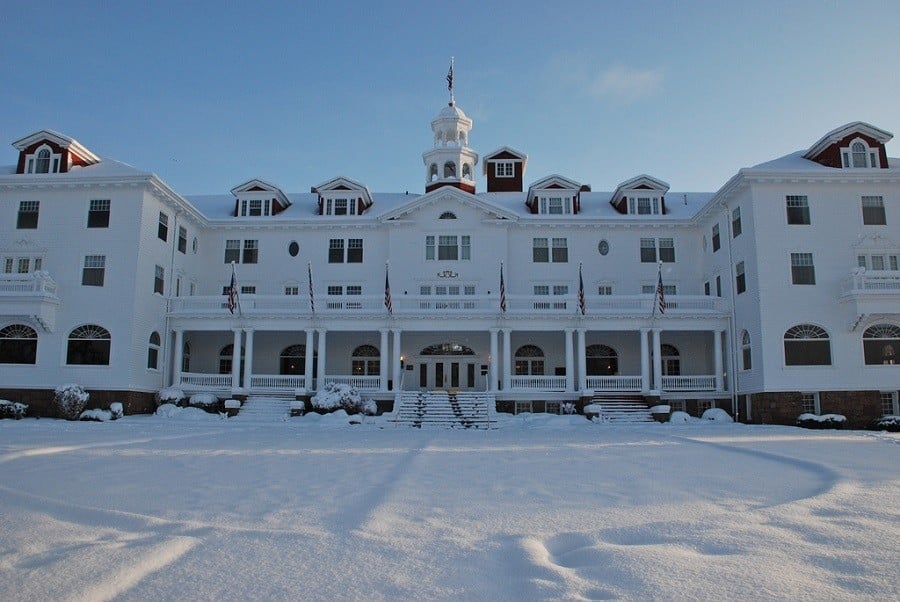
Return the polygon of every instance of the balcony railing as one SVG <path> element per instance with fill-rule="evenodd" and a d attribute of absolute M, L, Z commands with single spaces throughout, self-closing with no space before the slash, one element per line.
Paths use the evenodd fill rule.
<path fill-rule="evenodd" d="M 665 391 L 716 391 L 715 375 L 685 375 L 683 376 L 662 376 L 662 389 Z"/>
<path fill-rule="evenodd" d="M 566 390 L 566 376 L 512 376 L 510 379 L 510 388 L 514 389 L 556 392 L 562 392 Z"/>
<path fill-rule="evenodd" d="M 859 269 L 848 279 L 844 281 L 843 288 L 844 293 L 863 293 L 867 292 L 882 293 L 900 293 L 900 271 L 895 271 L 867 270 Z"/>
<path fill-rule="evenodd" d="M 0 275 L 0 295 L 5 296 L 10 295 L 33 294 L 56 295 L 57 291 L 57 285 L 47 272 L 38 271 L 38 272 L 23 274 L 6 274 Z"/>
<path fill-rule="evenodd" d="M 392 298 L 392 314 L 414 316 L 429 315 L 438 317 L 479 314 L 489 316 L 502 314 L 498 295 L 399 295 Z M 281 315 L 312 316 L 308 295 L 247 295 L 239 297 L 239 308 L 236 312 L 246 316 Z M 575 295 L 557 296 L 535 295 L 508 295 L 506 315 L 579 316 L 580 312 Z M 343 316 L 387 314 L 382 294 L 334 297 L 324 296 L 315 298 L 315 314 L 331 316 Z M 646 314 L 653 315 L 656 302 L 654 295 L 621 295 L 599 296 L 586 296 L 586 315 Z M 172 299 L 171 312 L 175 316 L 210 315 L 230 316 L 225 296 L 181 296 Z M 690 313 L 713 314 L 726 312 L 728 306 L 724 299 L 702 295 L 671 295 L 666 297 L 667 313 Z"/>
<path fill-rule="evenodd" d="M 50 332 L 54 330 L 57 311 L 60 303 L 55 282 L 45 270 L 31 273 L 21 274 L 0 274 L 0 316 L 25 316 L 37 322 L 45 331 Z"/>
<path fill-rule="evenodd" d="M 587 388 L 595 391 L 618 392 L 638 392 L 642 390 L 642 380 L 641 376 L 587 376 L 586 380 Z"/>

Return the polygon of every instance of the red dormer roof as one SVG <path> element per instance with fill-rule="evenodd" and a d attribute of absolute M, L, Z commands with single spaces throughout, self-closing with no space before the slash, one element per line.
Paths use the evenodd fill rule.
<path fill-rule="evenodd" d="M 50 130 L 42 130 L 11 143 L 19 152 L 19 158 L 16 173 L 25 173 L 26 156 L 34 154 L 41 146 L 45 145 L 51 148 L 53 153 L 62 156 L 59 168 L 60 173 L 68 172 L 72 165 L 87 166 L 99 163 L 101 159 L 74 139 Z"/>
<path fill-rule="evenodd" d="M 352 196 L 357 201 L 357 207 L 356 214 L 360 215 L 373 204 L 372 196 L 368 188 L 362 183 L 343 176 L 339 176 L 311 188 L 311 192 L 318 194 L 319 214 L 323 215 L 323 201 L 327 193 L 335 191 L 345 191 L 355 193 L 347 196 Z"/>
<path fill-rule="evenodd" d="M 854 139 L 862 139 L 872 149 L 878 151 L 880 168 L 888 168 L 888 162 L 884 145 L 893 138 L 893 134 L 862 121 L 857 121 L 839 127 L 827 133 L 807 150 L 803 157 L 816 162 L 827 167 L 841 168 L 843 165 L 840 154 L 842 148 L 848 147 Z"/>
<path fill-rule="evenodd" d="M 283 191 L 275 185 L 260 179 L 252 179 L 231 189 L 231 193 L 235 196 L 235 209 L 233 215 L 237 216 L 239 204 L 241 200 L 251 197 L 255 199 L 262 197 L 271 197 L 273 204 L 271 211 L 272 215 L 276 215 L 291 205 L 290 201 Z"/>

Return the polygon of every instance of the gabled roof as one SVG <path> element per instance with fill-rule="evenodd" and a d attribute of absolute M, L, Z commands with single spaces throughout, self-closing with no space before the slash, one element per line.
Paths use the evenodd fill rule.
<path fill-rule="evenodd" d="M 363 194 L 364 202 L 367 207 L 372 204 L 372 197 L 368 188 L 360 182 L 343 176 L 338 176 L 311 188 L 311 192 L 318 193 L 326 192 L 336 190 L 348 190 L 361 192 Z"/>
<path fill-rule="evenodd" d="M 500 219 L 518 220 L 518 214 L 481 199 L 477 196 L 455 187 L 444 186 L 422 195 L 383 214 L 379 219 L 383 221 L 397 219 L 430 205 L 440 200 L 450 198 L 463 204 L 492 215 Z"/>
<path fill-rule="evenodd" d="M 275 185 L 260 179 L 252 179 L 231 189 L 231 193 L 238 198 L 241 194 L 250 192 L 263 191 L 272 193 L 283 207 L 288 207 L 292 203 L 281 189 Z"/>
<path fill-rule="evenodd" d="M 577 191 L 581 189 L 582 185 L 575 181 L 556 174 L 554 174 L 536 181 L 530 185 L 528 191 L 528 197 L 530 198 L 533 190 L 550 188 L 569 189 Z"/>
<path fill-rule="evenodd" d="M 483 172 L 486 176 L 488 168 L 488 162 L 498 155 L 503 154 L 510 155 L 516 159 L 522 160 L 523 168 L 527 163 L 528 156 L 527 155 L 508 146 L 503 146 L 483 156 Z"/>
<path fill-rule="evenodd" d="M 831 145 L 839 142 L 849 136 L 855 134 L 862 134 L 874 139 L 882 145 L 889 141 L 893 138 L 893 134 L 862 121 L 857 121 L 839 127 L 827 133 L 818 141 L 809 148 L 803 156 L 804 158 L 813 160 Z"/>
<path fill-rule="evenodd" d="M 65 148 L 83 160 L 88 165 L 100 162 L 100 158 L 79 143 L 74 139 L 50 130 L 42 130 L 13 142 L 12 145 L 21 152 L 41 141 L 49 141 L 60 147 Z"/>
<path fill-rule="evenodd" d="M 626 190 L 643 189 L 659 191 L 663 194 L 667 193 L 670 187 L 668 183 L 653 177 L 645 174 L 642 174 L 620 183 L 614 192 L 610 202 L 615 203 L 622 195 Z"/>

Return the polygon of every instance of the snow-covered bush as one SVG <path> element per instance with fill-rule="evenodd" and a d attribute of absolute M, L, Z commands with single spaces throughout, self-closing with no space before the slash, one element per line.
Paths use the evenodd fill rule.
<path fill-rule="evenodd" d="M 692 420 L 691 416 L 687 413 L 682 411 L 676 411 L 671 413 L 669 420 L 670 423 L 679 424 L 685 424 L 691 422 Z"/>
<path fill-rule="evenodd" d="M 86 410 L 80 413 L 79 420 L 84 421 L 88 421 L 105 422 L 113 420 L 112 412 L 108 410 L 96 409 L 89 409 L 91 410 Z"/>
<path fill-rule="evenodd" d="M 219 400 L 217 396 L 211 393 L 197 393 L 190 397 L 189 405 L 193 407 L 199 407 L 204 408 L 210 406 L 218 406 Z"/>
<path fill-rule="evenodd" d="M 324 388 L 311 398 L 310 402 L 314 409 L 325 412 L 329 412 L 339 409 L 344 409 L 348 414 L 361 413 L 372 415 L 377 414 L 377 407 L 373 399 L 363 399 L 355 388 L 349 385 L 340 383 L 328 383 Z"/>
<path fill-rule="evenodd" d="M 875 421 L 873 428 L 890 432 L 900 432 L 900 415 L 886 415 Z"/>
<path fill-rule="evenodd" d="M 800 427 L 812 429 L 842 429 L 846 420 L 845 416 L 837 414 L 830 414 L 818 415 L 809 413 L 805 413 L 798 416 L 796 423 Z"/>
<path fill-rule="evenodd" d="M 55 388 L 55 402 L 61 416 L 69 420 L 77 420 L 80 416 L 90 396 L 80 385 L 74 384 L 68 384 Z"/>
<path fill-rule="evenodd" d="M 122 403 L 118 402 L 114 402 L 110 404 L 109 410 L 111 415 L 111 420 L 116 420 L 124 417 L 124 411 Z"/>
<path fill-rule="evenodd" d="M 28 405 L 23 403 L 4 400 L 0 400 L 0 419 L 9 418 L 18 420 L 24 417 L 27 413 Z"/>
<path fill-rule="evenodd" d="M 305 411 L 305 403 L 301 400 L 292 400 L 290 403 L 290 416 L 294 417 L 303 415 Z"/>
<path fill-rule="evenodd" d="M 671 410 L 671 406 L 663 404 L 664 405 L 656 405 L 650 408 L 651 414 L 670 414 Z"/>
<path fill-rule="evenodd" d="M 724 423 L 734 423 L 732 418 L 723 408 L 709 408 L 703 412 L 701 419 L 703 420 Z"/>
<path fill-rule="evenodd" d="M 574 403 L 570 402 L 563 402 L 560 406 L 560 410 L 562 414 L 567 415 L 571 415 L 576 413 L 576 407 Z"/>
<path fill-rule="evenodd" d="M 180 389 L 175 387 L 169 387 L 158 390 L 155 396 L 156 406 L 158 406 L 169 403 L 176 404 L 186 397 L 184 392 Z"/>

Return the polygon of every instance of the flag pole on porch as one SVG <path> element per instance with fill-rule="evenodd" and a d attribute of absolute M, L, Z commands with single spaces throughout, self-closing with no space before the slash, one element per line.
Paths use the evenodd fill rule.
<path fill-rule="evenodd" d="M 228 298 L 226 302 L 226 306 L 233 315 L 236 307 L 238 310 L 238 316 L 242 315 L 236 278 L 236 273 L 235 262 L 231 261 L 232 272 L 230 284 L 227 290 L 227 294 Z"/>
<path fill-rule="evenodd" d="M 662 260 L 658 261 L 658 277 L 655 292 L 652 317 L 654 317 L 658 308 L 660 315 L 665 314 L 666 308 L 666 304 L 662 279 L 661 274 Z"/>
<path fill-rule="evenodd" d="M 578 307 L 580 312 L 583 317 L 586 312 L 586 302 L 583 279 L 582 270 L 582 264 L 580 261 L 579 266 L 579 278 L 578 301 Z"/>
<path fill-rule="evenodd" d="M 503 263 L 501 260 L 500 265 L 500 275 L 499 304 L 501 312 L 505 313 L 507 309 L 507 304 L 505 283 L 504 279 L 503 270 Z"/>
<path fill-rule="evenodd" d="M 389 263 L 387 260 L 385 263 L 385 291 L 384 304 L 389 314 L 392 315 L 392 305 L 391 292 L 389 280 Z"/>
<path fill-rule="evenodd" d="M 309 299 L 310 309 L 313 314 L 315 313 L 314 291 L 311 267 L 311 262 L 308 262 L 308 279 Z"/>

